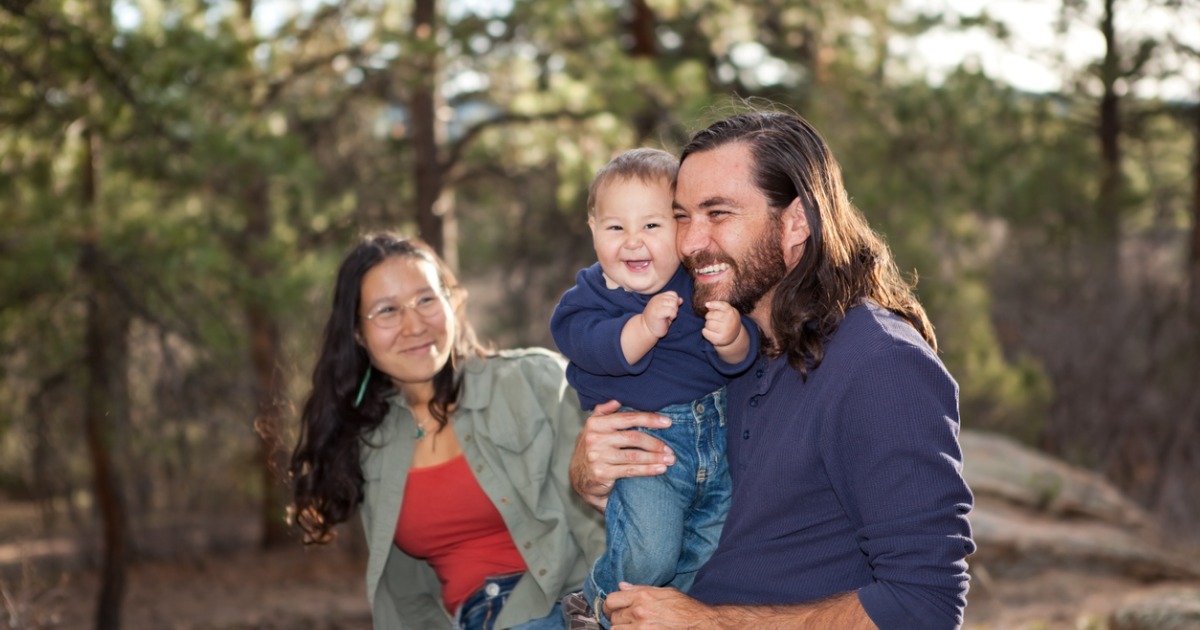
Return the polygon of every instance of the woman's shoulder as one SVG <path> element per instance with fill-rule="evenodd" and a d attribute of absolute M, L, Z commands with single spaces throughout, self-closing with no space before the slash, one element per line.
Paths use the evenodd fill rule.
<path fill-rule="evenodd" d="M 565 365 L 567 361 L 560 353 L 543 347 L 529 347 L 523 348 L 502 350 L 497 353 L 496 357 L 504 361 L 525 365 Z"/>
<path fill-rule="evenodd" d="M 480 371 L 515 370 L 523 370 L 553 369 L 559 371 L 566 368 L 567 360 L 561 354 L 550 349 L 539 347 L 500 350 L 489 356 L 478 359 L 471 363 L 467 368 Z"/>
<path fill-rule="evenodd" d="M 500 387 L 510 386 L 519 380 L 534 386 L 548 386 L 556 390 L 565 384 L 565 372 L 567 361 L 561 354 L 545 348 L 530 347 L 528 348 L 501 350 L 489 356 L 472 360 L 465 368 L 470 380 L 476 381 L 477 386 L 483 383 L 493 383 Z"/>
<path fill-rule="evenodd" d="M 567 381 L 565 373 L 567 360 L 559 353 L 543 348 L 524 348 L 500 351 L 491 356 L 472 361 L 467 367 L 467 377 L 459 407 L 465 410 L 485 410 L 503 400 L 504 406 L 525 408 L 520 414 L 524 417 L 533 417 L 537 409 L 546 410 L 564 405 L 575 408 L 579 407 L 577 398 Z"/>

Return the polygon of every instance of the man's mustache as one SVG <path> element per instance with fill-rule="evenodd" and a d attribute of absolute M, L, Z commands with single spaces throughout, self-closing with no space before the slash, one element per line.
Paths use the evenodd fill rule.
<path fill-rule="evenodd" d="M 681 261 L 690 274 L 695 278 L 698 269 L 717 264 L 727 264 L 732 270 L 736 271 L 738 267 L 734 260 L 722 254 L 712 253 L 702 253 L 695 255 L 685 255 L 681 257 Z"/>

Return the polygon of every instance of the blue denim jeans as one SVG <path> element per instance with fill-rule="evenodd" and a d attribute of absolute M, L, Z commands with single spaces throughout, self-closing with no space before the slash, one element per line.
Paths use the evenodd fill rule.
<path fill-rule="evenodd" d="M 486 578 L 483 586 L 471 595 L 459 608 L 454 619 L 454 625 L 457 630 L 493 630 L 495 622 L 513 589 L 525 574 L 522 572 Z M 547 616 L 530 620 L 513 628 L 513 630 L 564 630 L 565 626 L 560 603 L 556 603 Z"/>
<path fill-rule="evenodd" d="M 672 425 L 665 429 L 640 429 L 669 445 L 677 459 L 663 475 L 619 479 L 607 501 L 606 514 L 607 550 L 595 563 L 584 585 L 584 596 L 606 628 L 601 606 L 608 593 L 617 590 L 619 582 L 674 587 L 686 592 L 690 587 L 699 568 L 715 550 L 731 499 L 731 483 L 725 455 L 726 393 L 724 388 L 689 403 L 671 405 L 656 412 L 672 419 Z"/>

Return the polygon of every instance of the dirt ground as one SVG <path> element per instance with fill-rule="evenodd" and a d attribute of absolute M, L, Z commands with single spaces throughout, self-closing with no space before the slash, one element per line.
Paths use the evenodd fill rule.
<path fill-rule="evenodd" d="M 123 627 L 130 630 L 271 629 L 295 628 L 359 630 L 370 629 L 370 616 L 363 589 L 364 559 L 341 549 L 291 549 L 268 552 L 244 551 L 141 563 L 131 569 L 123 614 Z M 1108 613 L 1129 594 L 1146 586 L 1111 577 L 1062 573 L 1045 573 L 1016 579 L 997 580 L 975 575 L 965 628 L 979 630 L 1104 630 Z M 18 581 L 2 582 L 4 601 L 0 629 L 90 629 L 98 583 L 95 571 L 82 570 L 56 578 L 27 571 Z"/>
<path fill-rule="evenodd" d="M 128 630 L 288 629 L 311 628 L 315 630 L 370 630 L 371 622 L 363 584 L 364 561 L 336 549 L 289 549 L 269 552 L 247 551 L 199 556 L 193 558 L 139 563 L 130 570 L 121 626 Z M 48 575 L 23 576 L 19 596 L 13 598 L 23 606 L 18 624 L 0 622 L 0 628 L 81 630 L 91 628 L 99 584 L 96 571 L 85 570 L 61 575 L 56 579 Z"/>

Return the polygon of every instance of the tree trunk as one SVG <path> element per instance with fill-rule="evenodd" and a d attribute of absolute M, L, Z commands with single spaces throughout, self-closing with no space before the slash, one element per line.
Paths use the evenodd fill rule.
<path fill-rule="evenodd" d="M 1099 192 L 1097 202 L 1100 254 L 1101 258 L 1101 286 L 1115 286 L 1119 264 L 1120 218 L 1121 199 L 1120 100 L 1116 88 L 1120 73 L 1119 45 L 1115 33 L 1115 0 L 1105 0 L 1101 28 L 1106 45 L 1101 71 L 1103 91 L 1099 109 L 1098 137 L 1101 151 L 1101 168 Z"/>
<path fill-rule="evenodd" d="M 1191 243 L 1189 259 L 1190 295 L 1190 303 L 1194 322 L 1200 322 L 1200 98 L 1194 110 L 1194 146 L 1192 160 L 1192 182 L 1193 186 Z"/>
<path fill-rule="evenodd" d="M 287 499 L 282 475 L 286 465 L 283 459 L 282 421 L 280 407 L 283 396 L 281 379 L 277 367 L 281 353 L 279 328 L 264 305 L 251 302 L 245 309 L 250 332 L 251 360 L 255 374 L 255 394 L 258 412 L 254 424 L 259 437 L 258 457 L 263 487 L 261 506 L 261 544 L 263 548 L 279 547 L 289 543 L 288 530 L 285 514 Z"/>
<path fill-rule="evenodd" d="M 633 0 L 634 14 L 629 30 L 633 43 L 630 50 L 630 56 L 653 59 L 658 57 L 657 39 L 655 32 L 657 22 L 655 14 L 645 0 Z"/>
<path fill-rule="evenodd" d="M 120 476 L 113 462 L 112 454 L 117 424 L 128 416 L 127 353 L 126 340 L 131 318 L 129 312 L 120 303 L 112 283 L 111 269 L 107 270 L 96 243 L 96 229 L 87 230 L 80 254 L 79 273 L 86 290 L 85 341 L 84 365 L 86 372 L 84 421 L 86 441 L 92 465 L 94 491 L 103 526 L 103 555 L 100 590 L 96 614 L 96 628 L 104 630 L 120 628 L 121 609 L 126 587 L 126 575 L 128 560 L 128 523 Z M 95 220 L 96 192 L 95 136 L 88 129 L 84 134 L 83 208 L 85 226 Z"/>
<path fill-rule="evenodd" d="M 282 355 L 281 335 L 269 303 L 261 290 L 252 290 L 244 298 L 244 311 L 250 336 L 250 357 L 254 372 L 253 394 L 256 402 L 255 429 L 260 437 L 257 453 L 263 492 L 260 506 L 261 544 L 263 548 L 279 547 L 289 542 L 285 511 L 287 500 L 282 474 L 285 469 L 280 406 L 283 399 L 282 379 L 278 369 Z M 248 220 L 238 256 L 250 278 L 251 287 L 264 287 L 277 272 L 273 263 L 262 255 L 270 241 L 271 221 L 270 195 L 265 175 L 254 173 L 243 196 L 243 205 Z"/>
<path fill-rule="evenodd" d="M 254 373 L 253 390 L 256 413 L 253 424 L 259 438 L 256 455 L 262 487 L 260 510 L 260 545 L 264 548 L 279 547 L 289 543 L 289 531 L 285 517 L 288 498 L 283 473 L 286 469 L 286 448 L 283 441 L 281 405 L 284 397 L 282 377 L 279 371 L 283 352 L 280 331 L 269 302 L 261 289 L 278 273 L 274 263 L 261 253 L 268 250 L 271 237 L 272 217 L 269 186 L 266 176 L 258 169 L 247 167 L 245 174 L 246 187 L 241 194 L 241 203 L 247 219 L 245 231 L 234 244 L 233 250 L 249 277 L 252 290 L 243 297 L 243 313 L 246 319 L 250 343 L 250 358 Z M 242 18 L 241 35 L 248 40 L 254 36 L 251 19 L 255 5 L 254 0 L 238 0 Z"/>
<path fill-rule="evenodd" d="M 438 204 L 444 183 L 438 143 L 437 90 L 438 84 L 438 45 L 436 39 L 436 0 L 415 0 L 413 8 L 413 29 L 418 52 L 414 60 L 417 68 L 410 101 L 411 125 L 414 153 L 417 223 L 420 237 L 444 257 L 445 247 L 442 209 Z"/>
<path fill-rule="evenodd" d="M 633 0 L 634 12 L 628 31 L 632 41 L 630 52 L 631 57 L 653 61 L 658 59 L 659 55 L 655 31 L 657 26 L 657 17 L 645 0 Z M 632 122 L 636 133 L 637 144 L 644 144 L 646 140 L 652 136 L 659 123 L 662 109 L 659 103 L 651 101 L 645 104 L 641 110 L 634 114 Z"/>

